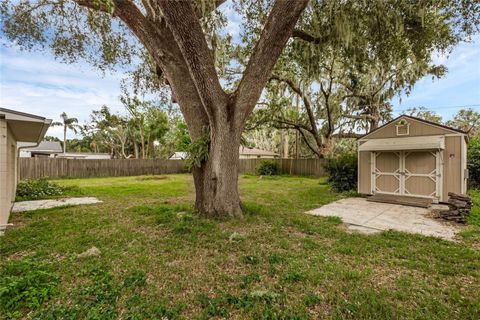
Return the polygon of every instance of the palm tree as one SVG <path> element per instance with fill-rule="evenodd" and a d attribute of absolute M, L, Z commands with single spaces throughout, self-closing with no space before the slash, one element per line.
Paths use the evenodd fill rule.
<path fill-rule="evenodd" d="M 76 118 L 69 118 L 65 112 L 63 112 L 60 116 L 62 120 L 62 122 L 54 122 L 50 125 L 53 126 L 63 126 L 64 132 L 63 149 L 63 153 L 66 153 L 66 147 L 67 137 L 66 139 L 67 134 L 67 130 L 72 130 L 75 134 L 77 133 L 77 129 L 80 129 L 80 125 L 78 125 L 78 119 Z"/>

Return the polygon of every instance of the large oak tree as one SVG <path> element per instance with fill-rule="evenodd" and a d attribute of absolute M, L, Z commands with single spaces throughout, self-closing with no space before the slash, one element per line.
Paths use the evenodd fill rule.
<path fill-rule="evenodd" d="M 314 2 L 302 15 L 293 34 L 294 41 L 289 42 L 277 63 L 263 100 L 254 120 L 265 122 L 274 128 L 295 129 L 315 156 L 322 157 L 332 155 L 335 151 L 335 141 L 340 137 L 355 137 L 377 128 L 382 123 L 392 118 L 392 108 L 390 102 L 394 96 L 404 93 L 409 94 L 416 82 L 428 75 L 437 78 L 445 75 L 446 67 L 437 64 L 433 57 L 440 52 L 446 54 L 461 41 L 468 40 L 471 35 L 478 30 L 479 1 L 388 1 L 324 0 Z M 247 7 L 251 16 L 262 15 L 263 10 L 253 7 Z M 292 93 L 300 99 L 300 106 L 293 106 L 289 98 Z M 255 33 L 254 28 L 249 32 Z"/>
<path fill-rule="evenodd" d="M 5 2 L 2 7 L 5 34 L 20 46 L 31 47 L 38 43 L 44 44 L 49 43 L 54 52 L 68 61 L 74 61 L 80 58 L 89 59 L 102 68 L 104 60 L 111 62 L 119 58 L 129 58 L 128 53 L 131 43 L 124 38 L 123 27 L 127 28 L 149 54 L 168 83 L 185 119 L 193 142 L 208 148 L 208 156 L 202 158 L 193 169 L 196 197 L 195 207 L 199 213 L 210 216 L 241 216 L 241 207 L 237 184 L 239 147 L 242 133 L 246 121 L 256 104 L 276 62 L 288 40 L 299 17 L 308 4 L 308 0 L 278 0 L 272 5 L 262 31 L 252 50 L 249 61 L 235 90 L 227 93 L 222 87 L 215 66 L 214 57 L 200 20 L 225 1 L 206 1 L 143 0 L 139 2 L 127 0 L 74 0 L 70 1 L 40 0 L 41 1 Z M 99 43 L 100 50 L 96 51 L 101 58 L 92 55 L 92 49 L 85 47 Z M 120 25 L 111 24 L 111 18 L 120 21 Z"/>

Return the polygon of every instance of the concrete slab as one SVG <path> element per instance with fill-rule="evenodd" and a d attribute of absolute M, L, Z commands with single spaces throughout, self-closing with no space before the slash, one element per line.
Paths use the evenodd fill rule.
<path fill-rule="evenodd" d="M 380 231 L 393 229 L 399 231 L 411 233 L 416 233 L 428 236 L 432 236 L 448 240 L 453 240 L 457 232 L 461 230 L 460 228 L 440 222 L 429 217 L 434 209 L 439 209 L 438 207 L 432 208 L 423 208 L 384 203 L 370 202 L 363 198 L 347 198 L 329 204 L 313 210 L 306 212 L 308 214 L 322 216 L 333 216 L 341 218 L 344 223 L 347 224 L 347 229 L 354 232 L 359 232 L 369 234 Z"/>
<path fill-rule="evenodd" d="M 377 233 L 384 231 L 382 230 L 355 225 L 349 224 L 351 225 L 347 225 L 347 230 L 352 233 L 374 234 Z"/>
<path fill-rule="evenodd" d="M 28 201 L 16 202 L 13 207 L 12 212 L 20 212 L 36 210 L 41 209 L 48 209 L 56 207 L 64 206 L 81 205 L 89 204 L 102 203 L 103 202 L 94 197 L 81 197 L 77 198 L 64 198 L 58 199 L 40 200 Z"/>

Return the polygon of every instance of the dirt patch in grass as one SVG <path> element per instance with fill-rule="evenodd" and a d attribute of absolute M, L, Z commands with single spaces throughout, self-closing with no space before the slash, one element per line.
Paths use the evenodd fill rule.
<path fill-rule="evenodd" d="M 13 261 L 20 260 L 28 256 L 34 255 L 35 253 L 36 252 L 24 251 L 18 251 L 20 252 L 16 252 L 8 257 L 7 260 Z"/>

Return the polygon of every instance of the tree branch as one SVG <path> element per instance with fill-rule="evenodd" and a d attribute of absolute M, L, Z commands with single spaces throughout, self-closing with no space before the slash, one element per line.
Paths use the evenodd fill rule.
<path fill-rule="evenodd" d="M 269 80 L 277 80 L 275 81 L 283 82 L 289 86 L 292 91 L 302 98 L 304 105 L 312 106 L 311 105 L 312 103 L 309 97 L 301 90 L 299 86 L 290 79 L 278 76 L 278 75 L 273 74 L 270 78 Z"/>
<path fill-rule="evenodd" d="M 189 70 L 173 35 L 164 20 L 156 21 L 153 16 L 147 17 L 144 15 L 133 1 L 125 0 L 113 0 L 113 13 L 110 7 L 100 6 L 93 0 L 74 0 L 78 4 L 92 10 L 107 12 L 119 18 L 124 23 L 143 45 L 152 57 L 159 68 L 164 74 L 172 90 L 172 94 L 178 102 L 183 115 L 187 124 L 189 131 L 193 138 L 201 136 L 209 123 L 207 114 L 204 108 L 196 87 L 190 75 Z M 162 16 L 159 10 L 155 15 Z M 150 10 L 160 9 L 156 6 Z"/>
<path fill-rule="evenodd" d="M 328 40 L 328 36 L 319 37 L 315 37 L 308 33 L 304 31 L 298 29 L 294 29 L 296 30 L 293 30 L 292 35 L 293 38 L 298 38 L 307 42 L 309 42 L 315 44 L 321 44 Z"/>
<path fill-rule="evenodd" d="M 286 43 L 290 37 L 293 29 L 300 15 L 307 5 L 309 0 L 277 0 L 274 5 L 270 13 L 259 40 L 253 50 L 253 53 L 246 67 L 244 74 L 234 95 L 236 104 L 235 110 L 237 126 L 241 127 L 254 107 L 256 102 L 259 98 L 264 87 L 269 78 L 274 67 Z"/>
<path fill-rule="evenodd" d="M 322 156 L 319 150 L 318 150 L 311 145 L 303 131 L 304 130 L 299 129 L 298 130 L 302 136 L 303 139 L 311 151 L 315 153 L 316 154 L 318 158 L 322 158 Z"/>
<path fill-rule="evenodd" d="M 314 147 L 308 140 L 306 136 L 304 131 L 311 133 L 309 130 L 294 123 L 283 123 L 279 120 L 275 120 L 282 124 L 283 125 L 272 125 L 277 129 L 292 129 L 297 130 L 301 134 L 303 142 L 304 140 L 307 146 L 317 157 L 321 158 L 322 156 L 319 150 L 315 148 Z"/>
<path fill-rule="evenodd" d="M 221 5 L 227 1 L 225 0 L 215 0 L 210 2 L 206 2 L 207 6 L 208 4 L 212 5 L 207 8 L 203 7 L 205 6 L 205 1 L 200 0 L 196 0 L 194 3 L 194 9 L 196 14 L 198 18 L 201 18 L 213 11 Z"/>
<path fill-rule="evenodd" d="M 333 52 L 332 57 L 331 65 L 329 71 L 329 79 L 328 90 L 326 91 L 324 90 L 322 82 L 320 80 L 320 86 L 325 99 L 325 103 L 327 114 L 328 128 L 328 132 L 326 135 L 327 138 L 329 138 L 333 132 L 333 123 L 331 111 L 330 106 L 330 96 L 332 93 L 332 88 L 335 76 L 334 77 L 335 56 L 335 52 Z"/>
<path fill-rule="evenodd" d="M 312 105 L 311 101 L 307 95 L 301 90 L 299 86 L 297 86 L 294 82 L 289 79 L 280 77 L 276 75 L 272 75 L 270 79 L 284 82 L 297 94 L 302 98 L 309 120 L 311 127 L 312 128 L 308 130 L 316 137 L 318 136 L 318 130 L 317 130 L 315 117 L 312 109 Z"/>
<path fill-rule="evenodd" d="M 272 120 L 272 121 L 287 125 L 291 126 L 291 128 L 296 129 L 303 129 L 313 134 L 312 130 L 304 125 L 299 123 L 293 122 L 283 118 L 276 118 Z"/>
<path fill-rule="evenodd" d="M 209 118 L 210 125 L 214 125 L 219 116 L 224 116 L 218 106 L 227 106 L 227 96 L 221 86 L 215 69 L 213 56 L 207 45 L 203 31 L 191 3 L 187 1 L 176 1 L 160 0 L 158 2 L 168 26 L 172 33 L 187 65 L 203 106 Z"/>

